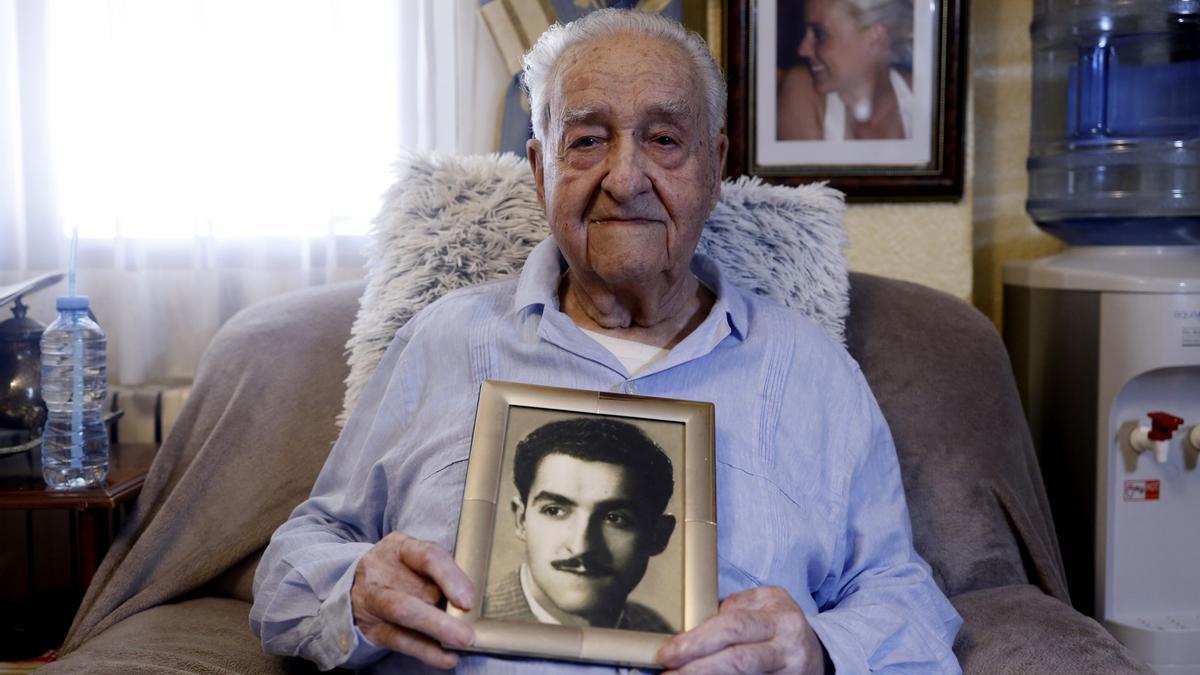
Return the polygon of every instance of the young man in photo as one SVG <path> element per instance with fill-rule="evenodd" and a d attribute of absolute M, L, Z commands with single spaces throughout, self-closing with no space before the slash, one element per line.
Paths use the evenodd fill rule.
<path fill-rule="evenodd" d="M 581 417 L 546 424 L 529 433 L 515 448 L 514 480 L 518 493 L 511 504 L 516 536 L 524 545 L 524 562 L 489 588 L 484 601 L 485 618 L 659 632 L 675 632 L 669 622 L 652 609 L 626 599 L 642 580 L 650 558 L 665 551 L 677 520 L 665 511 L 674 488 L 671 461 L 660 447 L 636 426 L 619 420 Z"/>

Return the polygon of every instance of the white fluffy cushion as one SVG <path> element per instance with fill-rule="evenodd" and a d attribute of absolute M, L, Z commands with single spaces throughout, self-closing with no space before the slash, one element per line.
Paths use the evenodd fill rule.
<path fill-rule="evenodd" d="M 340 423 L 342 425 L 398 328 L 419 310 L 448 291 L 519 272 L 528 252 L 549 233 L 527 162 L 512 155 L 458 157 L 411 153 L 399 161 L 397 182 L 386 193 L 382 210 L 375 220 L 368 251 L 367 284 L 347 347 L 350 370 Z M 840 220 L 845 209 L 842 194 L 820 183 L 796 188 L 766 185 L 746 177 L 723 183 L 721 199 L 710 217 L 697 249 L 717 261 L 726 275 L 738 286 L 773 298 L 808 315 L 840 342 L 843 338 L 844 320 L 848 310 L 848 274 L 844 249 L 848 241 Z"/>

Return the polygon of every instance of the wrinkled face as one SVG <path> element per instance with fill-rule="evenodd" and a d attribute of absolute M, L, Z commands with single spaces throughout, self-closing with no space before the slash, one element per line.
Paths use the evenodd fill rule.
<path fill-rule="evenodd" d="M 806 31 L 797 53 L 808 62 L 818 92 L 824 94 L 849 91 L 864 80 L 879 57 L 876 43 L 881 26 L 861 27 L 847 4 L 839 0 L 809 0 L 805 5 Z"/>
<path fill-rule="evenodd" d="M 517 536 L 526 543 L 526 560 L 535 584 L 534 595 L 553 614 L 555 610 L 587 619 L 623 606 L 628 595 L 643 577 L 650 556 L 661 551 L 665 543 L 661 519 L 671 519 L 665 533 L 668 539 L 674 522 L 671 517 L 644 513 L 634 499 L 633 490 L 636 482 L 625 467 L 610 463 L 586 461 L 553 452 L 540 461 L 528 494 L 528 504 L 522 504 L 518 496 L 512 501 Z"/>
<path fill-rule="evenodd" d="M 709 137 L 707 114 L 699 79 L 682 49 L 671 43 L 637 34 L 619 33 L 580 44 L 566 51 L 548 87 L 549 122 L 545 141 L 531 140 L 527 148 L 541 199 L 556 241 L 574 274 L 595 275 L 609 284 L 628 284 L 664 273 L 685 274 L 706 218 L 716 202 L 727 140 L 723 135 Z"/>

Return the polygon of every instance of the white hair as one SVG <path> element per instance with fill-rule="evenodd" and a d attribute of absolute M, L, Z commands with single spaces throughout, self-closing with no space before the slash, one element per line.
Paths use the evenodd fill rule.
<path fill-rule="evenodd" d="M 543 33 L 534 46 L 524 55 L 522 83 L 530 101 L 534 136 L 544 142 L 548 133 L 549 118 L 548 85 L 554 75 L 556 64 L 571 47 L 608 35 L 630 32 L 661 39 L 677 45 L 688 55 L 694 72 L 702 86 L 706 107 L 710 136 L 716 136 L 725 123 L 727 91 L 724 77 L 706 44 L 698 34 L 688 30 L 674 20 L 655 13 L 609 8 L 592 12 L 573 22 L 553 25 Z"/>
<path fill-rule="evenodd" d="M 914 4 L 913 0 L 845 0 L 857 17 L 861 26 L 865 27 L 877 23 L 881 24 L 887 29 L 890 41 L 890 57 L 893 64 L 903 65 L 911 69 L 913 56 L 913 24 Z"/>

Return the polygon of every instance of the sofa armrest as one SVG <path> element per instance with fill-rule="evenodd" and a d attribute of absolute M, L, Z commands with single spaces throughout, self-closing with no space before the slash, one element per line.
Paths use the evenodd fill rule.
<path fill-rule="evenodd" d="M 250 603 L 230 599 L 202 597 L 157 606 L 128 617 L 96 635 L 77 649 L 38 671 L 46 675 L 84 673 L 91 675 L 150 675 L 167 672 L 182 673 L 252 673 L 256 675 L 318 675 L 315 665 L 301 659 L 275 656 L 265 653 L 249 626 Z"/>
<path fill-rule="evenodd" d="M 950 599 L 965 621 L 953 646 L 965 673 L 1060 673 L 1064 672 L 1145 673 L 1152 672 L 1098 623 L 1031 585 L 1015 585 L 965 592 Z"/>

